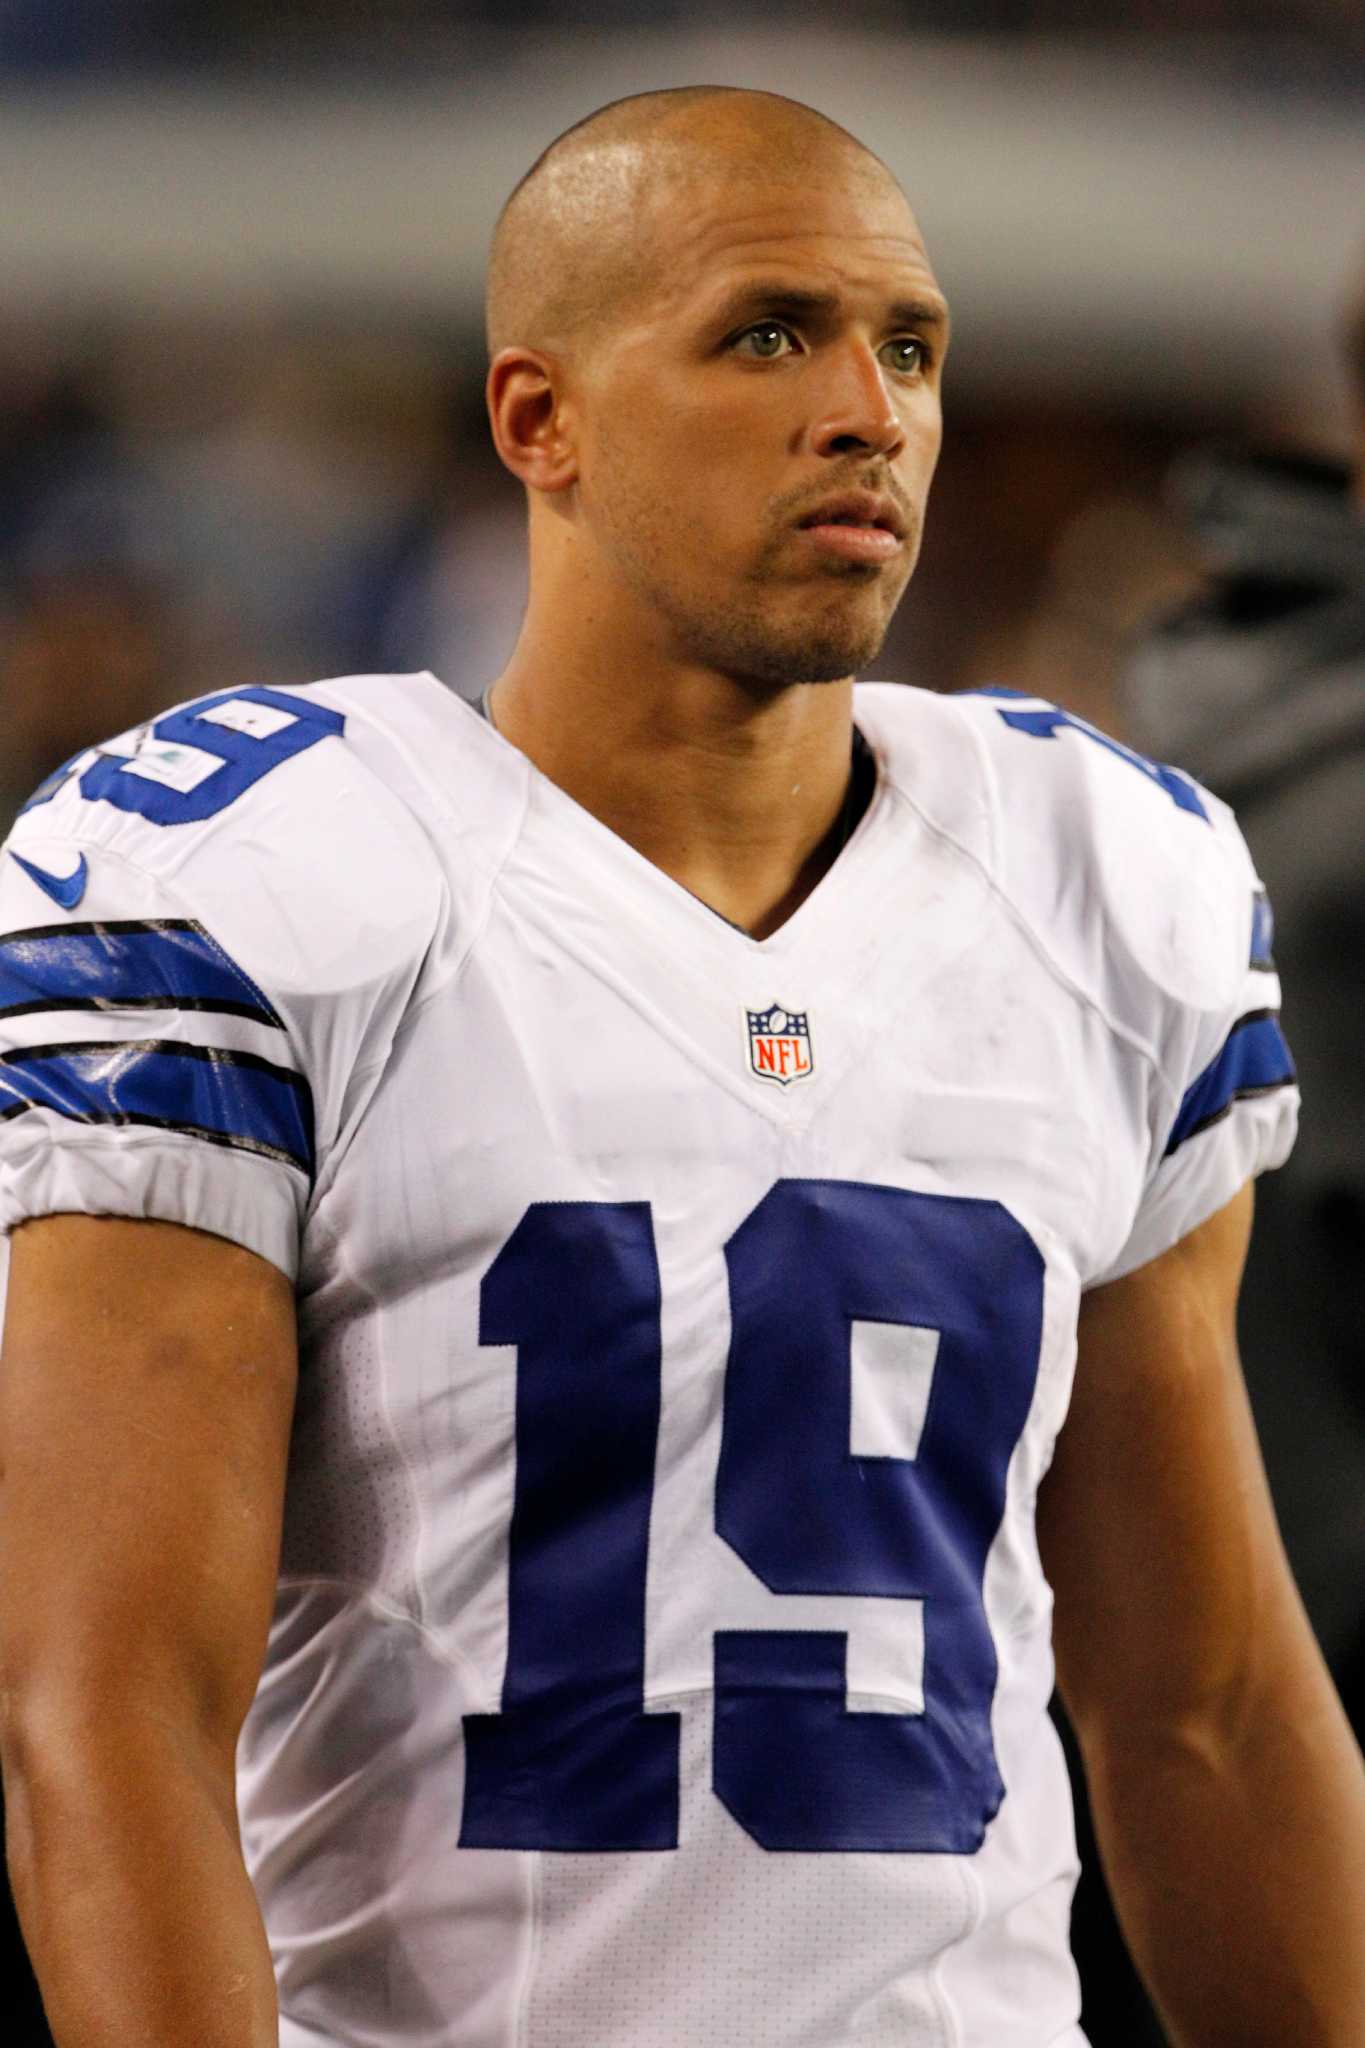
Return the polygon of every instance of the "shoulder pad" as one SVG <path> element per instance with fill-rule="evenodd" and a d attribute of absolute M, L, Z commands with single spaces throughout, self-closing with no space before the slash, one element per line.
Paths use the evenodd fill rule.
<path fill-rule="evenodd" d="M 1079 717 L 1041 699 L 1002 689 L 927 699 L 922 691 L 904 693 L 934 707 L 917 720 L 934 758 L 920 763 L 915 778 L 929 811 L 946 818 L 951 802 L 933 788 L 939 737 L 949 726 L 969 736 L 987 824 L 976 836 L 996 882 L 1062 974 L 1150 1044 L 1163 1035 L 1159 1012 L 1172 1002 L 1192 1012 L 1220 1015 L 1238 1001 L 1251 949 L 1253 912 L 1259 884 L 1230 809 L 1183 771 L 1150 761 Z M 948 752 L 961 774 L 960 737 Z"/>
<path fill-rule="evenodd" d="M 364 959 L 366 978 L 388 975 L 433 926 L 442 891 L 431 846 L 417 822 L 346 741 L 346 717 L 308 686 L 297 690 L 250 687 L 192 701 L 69 761 L 36 792 L 17 819 L 7 850 L 29 876 L 85 877 L 80 896 L 61 904 L 87 917 L 118 917 L 129 870 L 174 896 L 287 1001 L 291 987 L 315 996 Z"/>

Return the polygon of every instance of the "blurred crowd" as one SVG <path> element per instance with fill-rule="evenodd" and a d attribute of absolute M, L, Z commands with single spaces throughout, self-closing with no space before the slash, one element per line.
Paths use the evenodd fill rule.
<path fill-rule="evenodd" d="M 119 65 L 133 68 L 210 65 L 333 67 L 350 63 L 401 65 L 438 60 L 481 28 L 505 30 L 506 14 L 493 0 L 296 0 L 286 9 L 258 0 L 124 0 L 8 0 L 0 10 L 0 64 L 40 74 Z M 1082 0 L 841 0 L 839 27 L 981 34 L 1231 38 L 1271 36 L 1294 44 L 1315 69 L 1365 44 L 1365 30 L 1357 0 L 1141 0 L 1123 9 L 1095 11 Z M 549 23 L 559 27 L 771 26 L 777 21 L 819 27 L 829 12 L 807 0 L 619 0 L 530 0 L 517 17 L 528 30 Z"/>
<path fill-rule="evenodd" d="M 474 425 L 479 383 L 414 336 L 135 327 L 72 338 L 40 333 L 0 338 L 0 588 L 5 754 L 0 773 L 0 810 L 8 814 L 47 769 L 98 733 L 119 730 L 178 698 L 244 678 L 273 683 L 336 672 L 446 665 L 453 678 L 492 674 L 510 642 L 520 601 L 519 505 Z"/>

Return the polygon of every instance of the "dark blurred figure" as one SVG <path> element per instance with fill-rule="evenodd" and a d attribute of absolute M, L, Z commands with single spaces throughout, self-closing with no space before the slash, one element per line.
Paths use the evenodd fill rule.
<path fill-rule="evenodd" d="M 1365 1735 L 1365 1130 L 1365 295 L 1350 330 L 1360 432 L 1354 465 L 1334 466 L 1289 452 L 1194 453 L 1177 464 L 1170 483 L 1174 506 L 1204 557 L 1205 587 L 1132 644 L 1121 678 L 1126 731 L 1148 754 L 1183 765 L 1234 806 L 1277 914 L 1276 960 L 1283 978 L 1285 1023 L 1303 1084 L 1305 1120 L 1286 1171 L 1259 1186 L 1255 1246 L 1242 1296 L 1242 1346 L 1248 1385 L 1287 1547 L 1310 1615 L 1358 1735 Z M 1077 1817 L 1090 1874 L 1078 1890 L 1075 1943 L 1087 1988 L 1086 2021 L 1104 2048 L 1157 2048 L 1163 2039 L 1118 1944 L 1082 1805 Z"/>
<path fill-rule="evenodd" d="M 45 2021 L 40 1997 L 29 1964 L 6 1888 L 0 1894 L 4 1907 L 0 1915 L 0 2010 L 4 2015 L 6 2048 L 52 2048 L 51 2036 Z"/>
<path fill-rule="evenodd" d="M 137 722 L 168 701 L 176 659 L 164 519 L 157 494 L 122 450 L 94 379 L 45 367 L 37 339 L 13 344 L 0 366 L 0 828 L 2 835 L 20 804 L 52 769 L 89 742 Z"/>
<path fill-rule="evenodd" d="M 1306 1107 L 1300 1141 L 1284 1173 L 1259 1187 L 1256 1244 L 1242 1296 L 1242 1337 L 1248 1384 L 1287 1547 L 1310 1614 L 1358 1734 L 1365 1733 L 1365 1059 L 1365 294 L 1350 341 L 1361 426 L 1354 462 L 1335 466 L 1291 452 L 1188 452 L 1170 467 L 1163 515 L 1151 489 L 1150 449 L 1135 438 L 1051 523 L 1036 585 L 985 627 L 970 655 L 968 683 L 989 677 L 1058 701 L 1151 755 L 1189 769 L 1234 806 L 1276 910 L 1286 1026 L 1299 1066 Z M 1058 1711 L 1072 1766 L 1082 1869 L 1072 1933 L 1084 1994 L 1083 2020 L 1097 2048 L 1164 2048 L 1165 2037 L 1129 1962 L 1103 1881 L 1074 1745 Z"/>
<path fill-rule="evenodd" d="M 1178 503 L 1203 541 L 1216 573 L 1210 592 L 1163 623 L 1133 652 L 1127 678 L 1134 730 L 1148 750 L 1186 766 L 1234 805 L 1277 914 L 1276 958 L 1283 978 L 1285 1025 L 1299 1068 L 1305 1107 L 1300 1139 L 1285 1175 L 1259 1199 L 1256 1252 L 1243 1298 L 1243 1344 L 1248 1380 L 1284 1534 L 1309 1611 L 1359 1734 L 1365 1726 L 1361 1643 L 1365 1625 L 1365 983 L 1365 430 L 1357 474 L 1285 455 L 1206 456 L 1187 459 L 1173 479 Z"/>
<path fill-rule="evenodd" d="M 53 769 L 90 742 L 129 727 L 165 704 L 172 687 L 167 612 L 158 592 L 125 565 L 109 563 L 22 579 L 9 600 L 0 670 L 0 827 L 7 828 L 20 804 Z"/>

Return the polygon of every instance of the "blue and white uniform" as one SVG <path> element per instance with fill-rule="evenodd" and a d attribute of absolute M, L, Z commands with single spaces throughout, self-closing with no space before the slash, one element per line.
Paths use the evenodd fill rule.
<path fill-rule="evenodd" d="M 1066 1933 L 1076 1863 L 1065 1772 L 1050 1722 L 1050 1596 L 1036 1549 L 1033 1505 L 1070 1397 L 1080 1292 L 1156 1257 L 1289 1150 L 1296 1102 L 1257 879 L 1226 807 L 1037 700 L 860 686 L 855 717 L 877 760 L 876 793 L 835 865 L 782 929 L 761 942 L 728 925 L 584 811 L 431 676 L 223 693 L 71 762 L 23 813 L 0 867 L 0 1225 L 59 1210 L 176 1220 L 245 1244 L 297 1282 L 303 1348 L 276 1618 L 239 1758 L 243 1840 L 275 1954 L 286 2048 L 1079 2048 L 1078 1991 Z"/>

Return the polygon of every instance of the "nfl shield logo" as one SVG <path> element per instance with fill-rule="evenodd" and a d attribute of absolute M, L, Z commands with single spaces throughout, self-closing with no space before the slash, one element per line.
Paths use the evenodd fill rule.
<path fill-rule="evenodd" d="M 785 1086 L 809 1076 L 813 1069 L 813 1057 L 807 1013 L 791 1010 L 774 1002 L 761 1011 L 746 1010 L 748 1051 L 750 1070 L 756 1077 Z"/>

